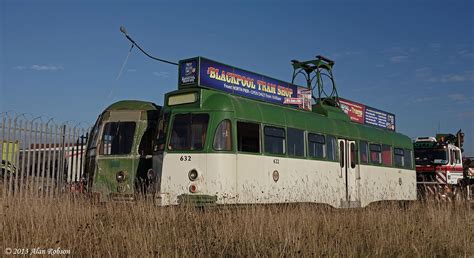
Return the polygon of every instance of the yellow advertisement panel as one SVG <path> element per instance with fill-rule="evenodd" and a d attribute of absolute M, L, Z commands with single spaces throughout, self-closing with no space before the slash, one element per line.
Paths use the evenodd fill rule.
<path fill-rule="evenodd" d="M 14 164 L 13 158 L 14 159 L 18 154 L 18 150 L 19 146 L 18 141 L 14 142 L 8 141 L 3 141 L 2 148 L 2 160 L 4 160 L 8 161 L 12 164 Z"/>

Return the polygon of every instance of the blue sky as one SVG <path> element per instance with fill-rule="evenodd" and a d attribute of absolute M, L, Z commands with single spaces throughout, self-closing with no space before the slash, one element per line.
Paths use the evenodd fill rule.
<path fill-rule="evenodd" d="M 196 56 L 202 56 L 290 82 L 292 71 L 290 59 L 306 60 L 320 54 L 335 60 L 334 73 L 340 96 L 396 114 L 397 130 L 411 137 L 433 135 L 439 130 L 453 133 L 462 128 L 466 134 L 465 148 L 468 154 L 474 155 L 474 28 L 474 5 L 472 1 L 201 1 L 131 1 L 20 1 L 1 0 L 0 5 L 0 110 L 54 118 L 58 121 L 93 123 L 97 116 L 107 105 L 122 99 L 141 99 L 163 104 L 163 94 L 177 88 L 177 67 L 152 61 L 134 49 L 119 80 L 115 80 L 131 46 L 119 31 L 120 25 L 125 25 L 130 35 L 152 54 L 173 61 Z"/>

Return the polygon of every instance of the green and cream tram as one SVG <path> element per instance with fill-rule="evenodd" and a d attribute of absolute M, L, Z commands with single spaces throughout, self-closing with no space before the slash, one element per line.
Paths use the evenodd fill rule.
<path fill-rule="evenodd" d="M 98 118 L 94 126 L 91 130 L 87 146 L 84 178 L 87 192 L 92 193 L 93 197 L 101 201 L 114 200 L 134 200 L 138 193 L 147 194 L 154 194 L 155 178 L 152 168 L 152 142 L 156 135 L 156 130 L 161 108 L 150 102 L 130 100 L 116 102 L 109 106 Z"/>
<path fill-rule="evenodd" d="M 156 187 L 159 192 L 158 199 L 161 205 L 173 205 L 187 203 L 205 204 L 209 203 L 230 204 L 301 202 L 324 203 L 336 207 L 363 207 L 373 202 L 389 200 L 416 200 L 416 176 L 413 163 L 413 146 L 411 138 L 393 131 L 353 122 L 340 108 L 320 103 L 313 105 L 307 103 L 303 91 L 297 86 L 202 58 L 180 61 L 179 90 L 166 94 L 158 131 L 158 136 L 154 144 L 153 169 L 157 176 Z"/>

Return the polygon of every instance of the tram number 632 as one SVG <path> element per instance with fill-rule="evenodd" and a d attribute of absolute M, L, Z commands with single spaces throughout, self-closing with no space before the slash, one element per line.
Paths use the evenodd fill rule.
<path fill-rule="evenodd" d="M 191 161 L 191 156 L 181 156 L 180 159 L 180 161 Z"/>

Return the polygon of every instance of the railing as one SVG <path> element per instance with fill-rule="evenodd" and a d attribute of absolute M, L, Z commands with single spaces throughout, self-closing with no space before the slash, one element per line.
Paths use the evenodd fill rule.
<path fill-rule="evenodd" d="M 41 117 L 29 119 L 24 114 L 13 116 L 3 112 L 0 116 L 0 158 L 2 162 L 0 169 L 0 196 L 5 197 L 39 197 L 44 198 L 54 196 L 61 192 L 75 190 L 80 192 L 81 178 L 83 173 L 85 148 L 88 134 L 88 129 L 80 127 L 80 124 L 72 125 L 65 123 L 57 124 L 52 118 L 45 122 Z"/>

